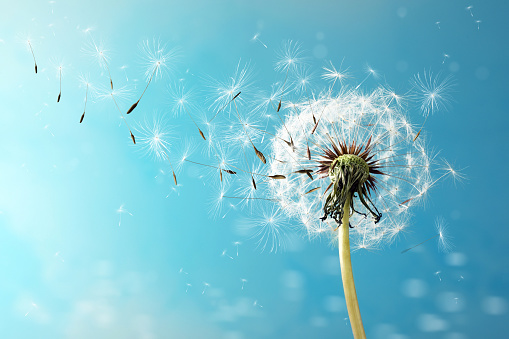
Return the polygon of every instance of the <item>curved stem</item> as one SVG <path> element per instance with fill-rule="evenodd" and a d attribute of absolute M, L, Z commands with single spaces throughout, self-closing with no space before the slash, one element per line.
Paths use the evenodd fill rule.
<path fill-rule="evenodd" d="M 353 333 L 355 339 L 365 339 L 366 337 L 363 326 L 356 293 L 351 262 L 349 235 L 349 224 L 350 204 L 351 196 L 348 196 L 344 207 L 341 227 L 339 227 L 339 233 L 338 237 L 339 243 L 339 252 L 341 273 L 345 297 L 350 321 Z"/>

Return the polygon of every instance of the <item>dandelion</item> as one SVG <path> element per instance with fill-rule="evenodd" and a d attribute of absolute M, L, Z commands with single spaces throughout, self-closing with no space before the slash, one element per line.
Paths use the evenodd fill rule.
<path fill-rule="evenodd" d="M 129 114 L 136 108 L 146 91 L 152 80 L 161 76 L 166 71 L 174 67 L 173 63 L 174 63 L 178 56 L 178 49 L 173 49 L 167 52 L 166 53 L 165 46 L 159 41 L 154 40 L 151 44 L 147 39 L 141 45 L 142 52 L 144 57 L 145 67 L 146 68 L 145 75 L 148 80 L 147 84 L 138 100 L 128 109 L 127 114 Z"/>
<path fill-rule="evenodd" d="M 377 78 L 379 74 L 368 65 L 366 77 L 353 88 L 342 84 L 349 76 L 347 70 L 337 69 L 331 64 L 323 68 L 322 79 L 331 82 L 323 91 L 310 89 L 308 71 L 297 65 L 303 61 L 299 45 L 290 43 L 276 65 L 276 70 L 286 73 L 282 85 L 273 85 L 271 95 L 263 95 L 258 105 L 253 103 L 257 113 L 263 116 L 272 105 L 274 93 L 285 93 L 285 105 L 280 102 L 275 110 L 279 119 L 273 119 L 274 126 L 265 127 L 266 143 L 258 146 L 264 152 L 265 164 L 262 168 L 252 167 L 253 154 L 244 151 L 244 145 L 249 145 L 248 132 L 237 138 L 223 132 L 218 141 L 241 147 L 236 163 L 227 163 L 234 169 L 245 174 L 236 176 L 227 187 L 239 184 L 234 196 L 229 195 L 226 188 L 222 186 L 220 200 L 233 199 L 242 203 L 259 203 L 262 209 L 244 222 L 250 228 L 259 248 L 275 252 L 284 245 L 289 232 L 293 230 L 295 222 L 301 224 L 309 237 L 329 236 L 333 244 L 339 247 L 339 257 L 344 291 L 350 320 L 355 338 L 365 338 L 354 282 L 350 256 L 351 250 L 374 249 L 393 242 L 406 230 L 409 224 L 411 208 L 423 203 L 431 189 L 443 178 L 455 173 L 446 166 L 437 169 L 434 152 L 430 151 L 425 138 L 415 139 L 415 127 L 409 119 L 406 102 L 416 98 L 426 115 L 443 106 L 448 97 L 449 78 L 443 79 L 416 76 L 413 96 L 399 95 L 386 85 L 380 85 L 370 90 L 360 88 L 370 77 Z M 290 70 L 297 75 L 297 85 L 290 92 L 285 88 Z M 239 116 L 232 129 L 248 128 L 244 117 Z M 436 93 L 429 101 L 425 98 L 430 92 Z M 341 83 L 339 90 L 333 91 L 335 83 Z M 253 188 L 249 187 L 250 178 Z"/>
<path fill-rule="evenodd" d="M 158 160 L 168 160 L 171 169 L 175 185 L 177 187 L 177 179 L 173 165 L 170 158 L 170 154 L 171 144 L 170 140 L 171 134 L 171 130 L 167 121 L 162 115 L 155 114 L 152 120 L 143 119 L 145 120 L 138 124 L 135 129 L 139 135 L 138 142 L 140 146 L 140 151 L 147 155 L 155 157 Z"/>

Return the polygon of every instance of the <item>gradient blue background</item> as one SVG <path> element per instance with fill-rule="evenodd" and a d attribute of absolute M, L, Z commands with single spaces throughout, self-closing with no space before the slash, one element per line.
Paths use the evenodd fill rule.
<path fill-rule="evenodd" d="M 77 80 L 79 73 L 90 74 L 92 84 L 108 82 L 96 61 L 81 52 L 88 38 L 82 30 L 93 26 L 92 35 L 109 50 L 111 72 L 116 86 L 127 85 L 136 97 L 144 80 L 139 49 L 141 40 L 158 38 L 169 47 L 179 46 L 183 56 L 172 77 L 182 77 L 199 88 L 204 77 L 223 78 L 232 73 L 239 59 L 253 62 L 259 86 L 267 86 L 278 77 L 273 70 L 274 52 L 286 38 L 301 42 L 316 70 L 330 60 L 348 67 L 358 82 L 367 62 L 397 90 L 408 88 L 408 79 L 425 69 L 453 74 L 456 85 L 449 111 L 436 114 L 426 123 L 432 145 L 464 172 L 468 179 L 458 186 L 446 181 L 433 190 L 425 208 L 418 209 L 409 232 L 395 244 L 375 252 L 356 252 L 353 256 L 354 271 L 365 328 L 369 338 L 506 338 L 508 330 L 509 236 L 507 217 L 508 91 L 508 52 L 507 41 L 509 5 L 503 1 L 221 1 L 148 1 L 143 4 L 131 1 L 35 1 L 3 2 L 0 7 L 0 317 L 0 338 L 347 338 L 352 337 L 343 298 L 336 250 L 323 241 L 309 241 L 296 235 L 287 250 L 279 253 L 260 253 L 254 240 L 238 226 L 251 216 L 238 208 L 230 211 L 226 217 L 212 220 L 209 211 L 213 194 L 194 168 L 185 168 L 179 176 L 182 187 L 173 192 L 171 176 L 157 175 L 168 167 L 144 157 L 135 149 L 111 101 L 90 100 L 84 124 L 79 125 L 84 93 Z M 132 124 L 157 110 L 164 114 L 168 76 L 152 84 L 139 107 L 128 119 Z M 435 242 L 429 242 L 402 256 L 399 251 L 432 236 L 435 217 L 442 216 L 449 223 L 454 245 L 452 254 L 439 253 Z M 178 138 L 197 134 L 186 118 L 175 118 L 175 148 L 181 147 Z M 28 33 L 33 39 L 40 74 L 34 75 L 32 58 L 22 41 Z M 62 99 L 57 105 L 58 79 L 51 60 L 63 60 Z M 257 31 L 268 49 L 250 39 Z M 120 227 L 118 209 L 121 205 L 133 215 L 123 213 Z M 242 241 L 237 256 L 234 241 Z M 472 5 L 473 18 L 464 7 Z M 211 285 L 202 295 L 205 281 Z M 235 259 L 220 255 L 224 250 Z"/>

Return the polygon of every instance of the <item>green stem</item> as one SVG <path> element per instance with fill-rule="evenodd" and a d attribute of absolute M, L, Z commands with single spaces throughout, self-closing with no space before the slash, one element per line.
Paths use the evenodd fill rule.
<path fill-rule="evenodd" d="M 363 326 L 356 293 L 351 262 L 349 235 L 349 225 L 350 203 L 351 198 L 349 195 L 344 206 L 341 228 L 340 226 L 338 238 L 339 242 L 339 252 L 341 273 L 345 297 L 350 321 L 353 333 L 355 339 L 365 339 L 366 337 Z"/>

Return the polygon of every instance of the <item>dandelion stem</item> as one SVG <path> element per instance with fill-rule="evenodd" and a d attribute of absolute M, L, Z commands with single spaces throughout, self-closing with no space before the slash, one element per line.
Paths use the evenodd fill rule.
<path fill-rule="evenodd" d="M 338 237 L 339 243 L 339 252 L 341 273 L 345 297 L 350 321 L 353 333 L 355 339 L 359 339 L 366 338 L 363 326 L 356 293 L 351 262 L 351 258 L 349 236 L 349 217 L 351 196 L 348 196 L 344 207 L 342 221 L 342 227 L 339 227 L 339 233 Z"/>

